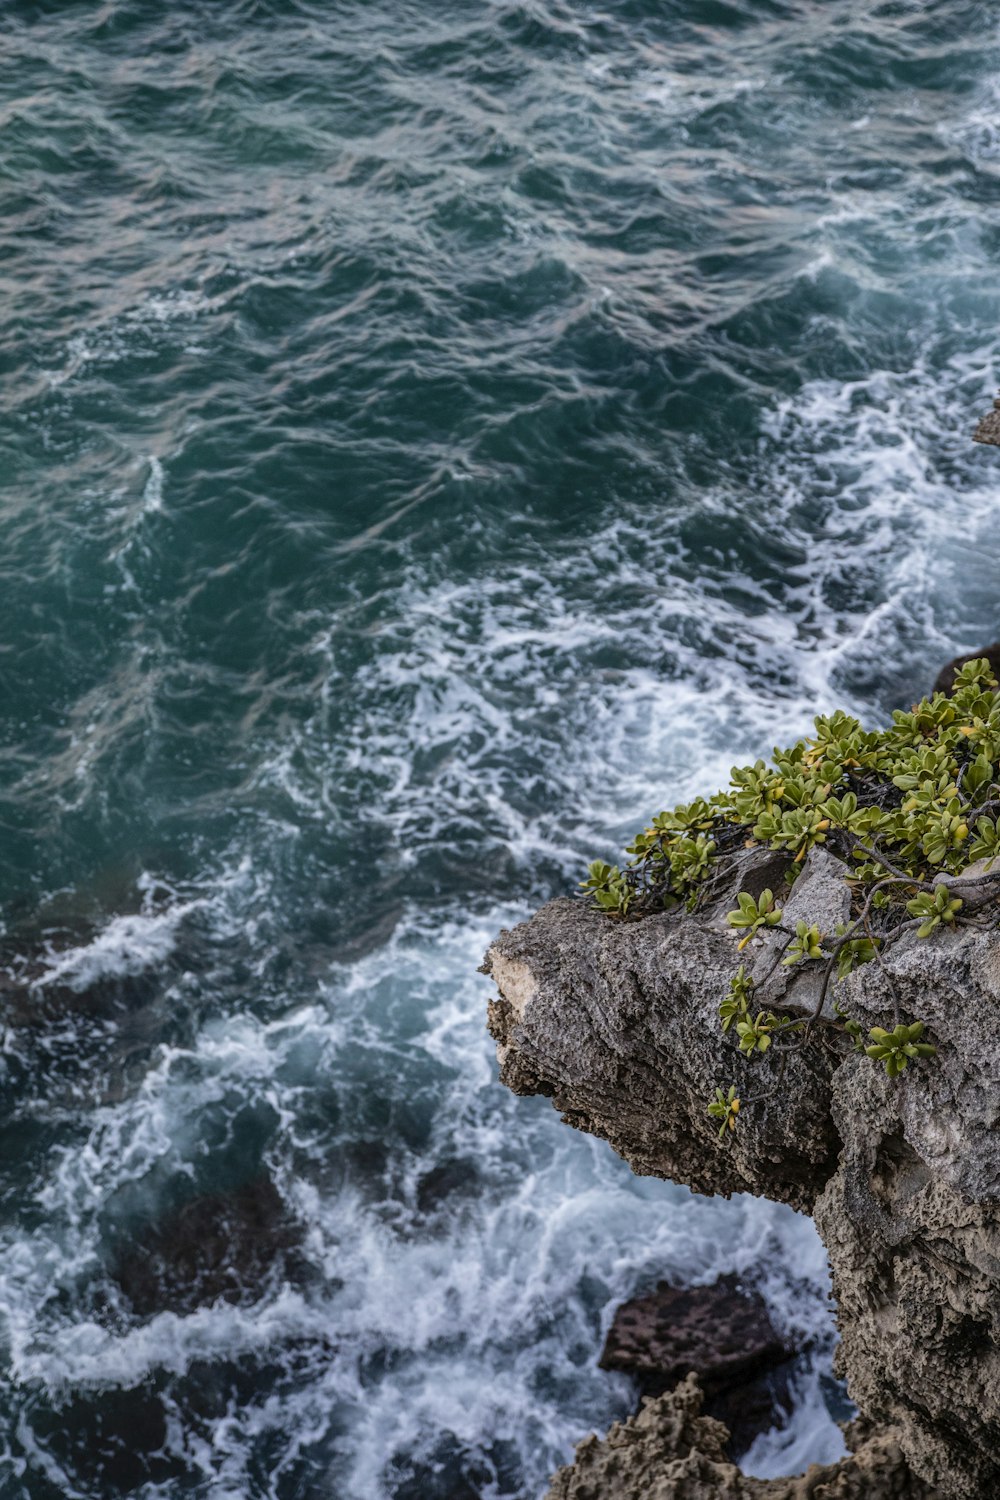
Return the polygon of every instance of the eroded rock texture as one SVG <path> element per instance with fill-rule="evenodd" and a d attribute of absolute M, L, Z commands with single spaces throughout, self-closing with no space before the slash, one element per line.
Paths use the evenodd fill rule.
<path fill-rule="evenodd" d="M 501 997 L 490 1006 L 489 1025 L 498 1045 L 502 1081 L 517 1094 L 549 1094 L 567 1123 L 607 1139 L 637 1172 L 685 1183 L 704 1193 L 754 1192 L 809 1209 L 833 1167 L 838 1146 L 830 1110 L 830 1061 L 820 1051 L 799 1054 L 790 1064 L 787 1083 L 802 1106 L 793 1114 L 778 1097 L 749 1112 L 727 1151 L 718 1151 L 717 1129 L 704 1111 L 713 1086 L 723 1078 L 717 1005 L 739 963 L 731 931 L 710 923 L 656 915 L 634 925 L 615 922 L 571 899 L 552 901 L 527 923 L 500 936 L 487 958 Z M 728 1044 L 725 1049 L 725 1077 L 748 1094 L 759 1090 L 761 1076 Z"/>
<path fill-rule="evenodd" d="M 858 970 L 839 989 L 845 1005 L 865 1026 L 923 1019 L 940 1054 L 891 1081 L 828 1024 L 804 1053 L 793 1058 L 775 1097 L 752 1103 L 775 1079 L 773 1054 L 749 1064 L 720 1028 L 716 1007 L 740 958 L 719 914 L 651 917 L 631 924 L 611 921 L 576 901 L 560 900 L 496 941 L 487 959 L 500 994 L 489 1010 L 504 1082 L 518 1093 L 547 1093 L 568 1123 L 607 1139 L 639 1172 L 656 1174 L 712 1194 L 747 1190 L 812 1211 L 829 1251 L 842 1336 L 839 1358 L 851 1395 L 866 1418 L 893 1434 L 917 1476 L 953 1500 L 982 1500 L 1000 1491 L 1000 933 L 986 928 L 902 939 L 887 955 L 885 973 L 875 963 Z M 780 967 L 769 980 L 763 1002 L 797 1013 L 815 1003 L 815 979 Z M 723 1144 L 704 1108 L 716 1084 L 732 1082 L 745 1101 L 736 1135 Z M 814 854 L 794 890 L 797 906 L 836 900 L 831 857 Z M 620 1495 L 750 1494 L 756 1490 L 606 1489 L 601 1500 Z M 765 943 L 742 954 L 762 978 L 774 964 Z M 898 1490 L 813 1489 L 801 1494 L 910 1493 Z M 648 1406 L 636 1422 L 643 1430 L 661 1419 Z M 555 1488 L 553 1496 L 582 1497 L 587 1491 Z M 812 917 L 829 930 L 829 910 Z"/>
<path fill-rule="evenodd" d="M 673 1391 L 646 1401 L 640 1414 L 624 1423 L 614 1424 L 603 1442 L 591 1436 L 577 1447 L 575 1462 L 556 1473 L 546 1500 L 614 1500 L 623 1495 L 651 1500 L 930 1500 L 931 1491 L 908 1469 L 894 1434 L 883 1432 L 865 1437 L 859 1423 L 847 1431 L 856 1451 L 836 1465 L 813 1466 L 803 1475 L 792 1479 L 762 1480 L 746 1477 L 726 1456 L 727 1430 L 722 1424 L 700 1414 L 702 1397 L 695 1376 L 690 1376 Z"/>
<path fill-rule="evenodd" d="M 994 400 L 993 409 L 988 412 L 979 422 L 973 433 L 973 440 L 984 444 L 1000 446 L 1000 396 Z"/>

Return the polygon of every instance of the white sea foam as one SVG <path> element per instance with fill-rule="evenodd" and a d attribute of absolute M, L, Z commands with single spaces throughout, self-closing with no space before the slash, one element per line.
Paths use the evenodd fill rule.
<path fill-rule="evenodd" d="M 704 1281 L 731 1269 L 750 1276 L 770 1264 L 763 1288 L 779 1322 L 830 1343 L 823 1254 L 809 1221 L 765 1202 L 702 1200 L 670 1185 L 636 1179 L 606 1146 L 566 1131 L 546 1101 L 518 1101 L 496 1087 L 481 1018 L 488 986 L 474 977 L 475 962 L 493 930 L 519 913 L 493 910 L 480 923 L 447 924 L 433 942 L 407 924 L 384 950 L 340 971 L 319 1001 L 266 1024 L 242 1013 L 207 1024 L 190 1048 L 166 1048 L 135 1095 L 92 1113 L 85 1140 L 53 1154 L 37 1192 L 46 1225 L 27 1238 L 6 1232 L 0 1242 L 0 1290 L 14 1375 L 49 1392 L 136 1387 L 155 1375 L 173 1377 L 171 1401 L 185 1402 L 179 1381 L 200 1361 L 270 1360 L 286 1370 L 270 1391 L 213 1430 L 203 1458 L 221 1492 L 247 1482 L 254 1435 L 295 1448 L 309 1431 L 330 1441 L 335 1412 L 352 1416 L 333 1444 L 331 1482 L 340 1493 L 375 1497 L 392 1493 L 392 1454 L 427 1463 L 442 1440 L 488 1456 L 497 1444 L 514 1446 L 527 1484 L 538 1487 L 583 1431 L 623 1414 L 630 1400 L 625 1381 L 598 1373 L 594 1359 L 617 1302 L 659 1278 Z M 307 1288 L 271 1287 L 245 1308 L 219 1304 L 121 1327 L 73 1314 L 46 1292 L 100 1275 L 102 1233 L 126 1190 L 148 1192 L 198 1163 L 206 1120 L 235 1118 L 246 1108 L 271 1115 L 268 1166 L 288 1205 L 309 1226 L 304 1249 L 317 1277 Z M 364 1127 L 351 1116 L 381 1098 L 400 1109 L 412 1088 L 409 1107 L 423 1119 L 421 1144 L 390 1136 L 392 1190 L 371 1182 L 337 1183 L 337 1152 Z M 458 1152 L 471 1163 L 475 1191 L 421 1205 L 417 1189 L 428 1169 Z M 309 1122 L 339 1100 L 343 1136 Z M 815 1444 L 830 1446 L 829 1424 L 818 1420 Z"/>
<path fill-rule="evenodd" d="M 164 474 L 162 463 L 156 456 L 149 456 L 149 471 L 143 493 L 143 504 L 146 512 L 150 513 L 162 510 Z"/>
<path fill-rule="evenodd" d="M 984 81 L 974 97 L 969 108 L 941 122 L 936 129 L 939 137 L 949 145 L 958 148 L 966 158 L 980 170 L 992 168 L 1000 159 L 1000 85 L 994 75 Z M 1000 36 L 1000 30 L 994 25 L 993 42 Z"/>
<path fill-rule="evenodd" d="M 179 925 L 190 912 L 198 908 L 199 903 L 193 902 L 175 906 L 156 914 L 134 914 L 113 918 L 101 932 L 87 944 L 62 950 L 50 956 L 43 972 L 32 982 L 37 989 L 62 983 L 80 992 L 105 978 L 134 976 L 162 965 L 174 948 Z"/>
<path fill-rule="evenodd" d="M 0 1241 L 0 1292 L 15 1375 L 28 1389 L 115 1391 L 168 1375 L 172 1452 L 191 1454 L 216 1493 L 242 1493 L 258 1441 L 280 1450 L 276 1476 L 314 1442 L 327 1456 L 329 1489 L 352 1496 L 387 1497 L 403 1475 L 440 1461 L 441 1443 L 477 1454 L 485 1472 L 512 1451 L 524 1485 L 539 1488 L 581 1434 L 626 1413 L 627 1384 L 593 1365 L 616 1304 L 662 1277 L 689 1283 L 734 1270 L 762 1287 L 777 1325 L 819 1349 L 798 1377 L 798 1402 L 789 1426 L 757 1439 L 744 1461 L 749 1471 L 770 1475 L 836 1456 L 842 1442 L 821 1395 L 833 1333 L 824 1254 L 810 1222 L 766 1202 L 706 1200 L 632 1175 L 603 1145 L 565 1130 L 546 1100 L 515 1100 L 497 1087 L 482 1018 L 487 988 L 472 972 L 492 932 L 525 912 L 524 906 L 445 921 L 412 905 L 379 951 L 318 979 L 312 998 L 270 1021 L 242 1009 L 211 1017 L 187 1046 L 164 1047 L 135 1090 L 89 1114 L 74 1145 L 53 1150 L 34 1192 L 47 1227 Z M 723 780 L 731 763 L 803 731 L 812 712 L 845 698 L 839 680 L 870 652 L 899 656 L 914 615 L 933 639 L 941 569 L 959 569 L 994 524 L 999 491 L 991 472 L 965 459 L 964 537 L 956 537 L 947 503 L 949 483 L 924 436 L 928 412 L 942 425 L 985 380 L 985 353 L 944 374 L 876 372 L 861 382 L 813 381 L 765 422 L 759 482 L 779 526 L 803 546 L 803 566 L 788 572 L 786 607 L 748 620 L 740 576 L 687 580 L 672 567 L 680 547 L 672 521 L 623 516 L 578 554 L 464 585 L 430 583 L 414 563 L 385 626 L 388 649 L 370 658 L 353 687 L 364 715 L 339 702 L 334 628 L 319 619 L 309 656 L 319 667 L 315 715 L 263 752 L 253 782 L 277 795 L 231 877 L 163 908 L 113 920 L 91 943 L 51 957 L 43 982 L 77 985 L 154 966 L 173 954 L 180 925 L 195 910 L 221 936 L 247 930 L 262 973 L 267 930 L 253 930 L 268 861 L 314 819 L 334 823 L 341 810 L 329 757 L 331 704 L 340 711 L 338 775 L 379 778 L 368 803 L 416 868 L 424 849 L 452 847 L 468 817 L 489 828 L 520 870 L 548 860 L 571 881 L 583 855 L 617 839 L 649 809 Z M 101 1278 L 105 1229 L 130 1205 L 153 1217 L 166 1184 L 194 1178 L 246 1109 L 268 1135 L 264 1161 L 290 1211 L 306 1226 L 303 1248 L 315 1278 L 303 1286 L 262 1288 L 254 1301 L 109 1323 L 73 1310 L 73 1288 Z M 184 1379 L 202 1361 L 269 1361 L 280 1373 L 220 1423 L 201 1425 L 184 1392 Z M 883 580 L 870 596 L 837 601 L 837 586 L 867 560 Z M 382 1139 L 388 1156 L 361 1173 L 350 1166 L 354 1142 Z M 731 497 L 724 488 L 704 496 L 705 515 L 724 524 Z M 435 1199 L 427 1175 L 458 1158 L 464 1163 Z M 526 797 L 519 765 L 527 747 L 541 791 Z M 600 652 L 626 642 L 625 665 L 608 669 Z M 824 518 L 797 519 L 819 496 Z M 658 650 L 670 671 L 642 660 Z"/>
<path fill-rule="evenodd" d="M 831 1420 L 823 1392 L 822 1380 L 825 1373 L 814 1361 L 808 1363 L 791 1384 L 792 1408 L 789 1421 L 784 1425 L 759 1434 L 740 1460 L 740 1466 L 745 1473 L 763 1479 L 803 1473 L 811 1464 L 827 1464 L 835 1462 L 847 1452 L 841 1430 Z"/>

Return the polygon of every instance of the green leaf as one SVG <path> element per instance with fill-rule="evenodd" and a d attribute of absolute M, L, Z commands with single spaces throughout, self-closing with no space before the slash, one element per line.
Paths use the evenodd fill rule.
<path fill-rule="evenodd" d="M 865 1054 L 874 1061 L 882 1062 L 889 1077 L 894 1078 L 904 1071 L 911 1059 L 928 1058 L 936 1055 L 937 1048 L 931 1044 L 922 1043 L 918 1040 L 924 1033 L 924 1022 L 918 1021 L 908 1025 L 900 1023 L 890 1032 L 880 1027 L 872 1027 L 869 1032 L 869 1044 L 864 1047 Z"/>

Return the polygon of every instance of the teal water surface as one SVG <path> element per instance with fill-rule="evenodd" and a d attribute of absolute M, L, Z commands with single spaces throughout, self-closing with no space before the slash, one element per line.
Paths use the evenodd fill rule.
<path fill-rule="evenodd" d="M 788 1472 L 836 1452 L 824 1259 L 809 1223 L 765 1203 L 709 1201 L 633 1176 L 607 1149 L 564 1128 L 546 1100 L 515 1100 L 497 1086 L 478 964 L 491 934 L 575 882 L 585 858 L 614 853 L 649 812 L 718 780 L 840 701 L 873 722 L 926 688 L 945 657 L 998 637 L 998 456 L 968 441 L 1000 368 L 1000 26 L 986 4 L 796 0 L 442 0 L 6 1 L 0 12 L 0 572 L 3 586 L 0 891 L 3 1012 L 0 1145 L 0 1495 L 14 1497 L 245 1497 L 425 1500 L 539 1495 L 576 1440 L 630 1410 L 631 1388 L 594 1366 L 615 1303 L 664 1276 L 690 1282 L 735 1269 L 761 1284 L 779 1323 L 814 1343 L 798 1374 L 796 1415 L 746 1458 L 754 1473 Z"/>

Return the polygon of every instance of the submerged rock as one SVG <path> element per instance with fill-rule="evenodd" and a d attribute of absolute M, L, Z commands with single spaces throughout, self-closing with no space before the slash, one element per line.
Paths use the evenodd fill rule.
<path fill-rule="evenodd" d="M 480 1186 L 480 1175 L 479 1164 L 472 1157 L 446 1157 L 418 1177 L 416 1188 L 416 1204 L 420 1213 L 429 1214 L 437 1210 L 445 1203 L 458 1199 L 474 1197 Z"/>
<path fill-rule="evenodd" d="M 301 1227 L 289 1219 L 280 1195 L 269 1178 L 261 1177 L 231 1192 L 198 1197 L 136 1236 L 115 1267 L 114 1276 L 138 1317 L 149 1317 L 164 1309 L 183 1314 L 219 1301 L 242 1304 L 258 1299 L 266 1282 L 276 1275 L 297 1275 L 300 1259 L 296 1253 L 301 1240 Z"/>

